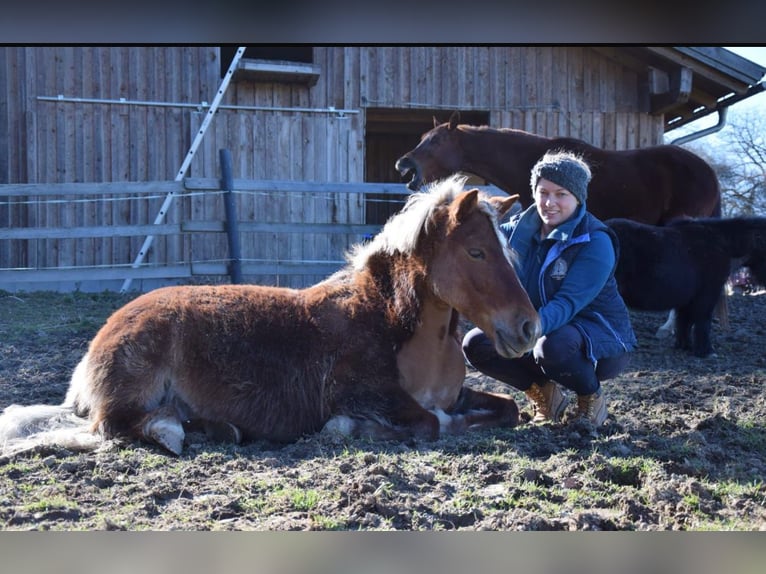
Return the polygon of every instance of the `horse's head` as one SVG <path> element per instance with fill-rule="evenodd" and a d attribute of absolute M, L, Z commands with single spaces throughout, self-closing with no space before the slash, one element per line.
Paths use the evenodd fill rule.
<path fill-rule="evenodd" d="M 496 223 L 519 197 L 490 199 L 474 189 L 460 192 L 441 214 L 441 220 L 436 225 L 437 232 L 430 234 L 432 256 L 427 265 L 429 281 L 434 294 L 483 330 L 493 342 L 498 353 L 507 358 L 518 357 L 532 348 L 541 334 L 539 317 L 513 268 L 505 241 Z M 440 217 L 436 211 L 433 218 Z"/>
<path fill-rule="evenodd" d="M 422 135 L 420 143 L 413 149 L 398 159 L 395 166 L 403 178 L 411 176 L 407 186 L 411 190 L 415 191 L 423 185 L 448 176 L 460 170 L 461 160 L 461 150 L 457 137 L 457 128 L 459 120 L 459 112 L 454 112 L 448 122 L 439 124 L 434 117 L 434 128 Z"/>

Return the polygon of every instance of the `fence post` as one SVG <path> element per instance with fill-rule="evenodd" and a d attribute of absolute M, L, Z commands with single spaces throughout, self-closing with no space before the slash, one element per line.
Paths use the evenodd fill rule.
<path fill-rule="evenodd" d="M 241 267 L 241 253 L 236 205 L 233 190 L 232 160 L 229 150 L 222 148 L 219 152 L 221 167 L 221 189 L 225 192 L 223 193 L 226 220 L 225 227 L 227 234 L 230 260 L 228 266 L 229 273 L 232 283 L 237 284 L 243 283 Z"/>

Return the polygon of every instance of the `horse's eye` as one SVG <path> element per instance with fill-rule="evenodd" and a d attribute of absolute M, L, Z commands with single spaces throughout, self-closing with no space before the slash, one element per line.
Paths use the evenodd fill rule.
<path fill-rule="evenodd" d="M 475 248 L 470 248 L 469 247 L 468 252 L 471 257 L 475 259 L 480 259 L 480 260 L 485 258 L 485 254 L 484 253 L 481 249 Z"/>

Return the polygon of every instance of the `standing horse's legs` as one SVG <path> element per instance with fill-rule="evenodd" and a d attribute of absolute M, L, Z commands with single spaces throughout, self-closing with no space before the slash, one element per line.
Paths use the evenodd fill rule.
<path fill-rule="evenodd" d="M 711 340 L 711 329 L 712 317 L 706 317 L 698 320 L 694 323 L 694 339 L 692 351 L 697 357 L 706 357 L 712 354 L 713 350 Z"/>
<path fill-rule="evenodd" d="M 692 320 L 690 311 L 687 307 L 676 309 L 675 349 L 690 350 L 691 348 L 691 342 Z"/>
<path fill-rule="evenodd" d="M 458 433 L 464 430 L 491 427 L 516 427 L 519 422 L 519 411 L 516 402 L 508 395 L 478 391 L 464 386 L 455 404 L 445 412 L 452 417 L 449 427 L 442 429 L 446 432 Z"/>
<path fill-rule="evenodd" d="M 701 294 L 694 308 L 691 320 L 693 324 L 693 340 L 691 349 L 694 354 L 699 357 L 706 357 L 713 353 L 713 349 L 711 339 L 711 330 L 714 311 L 719 305 L 721 300 L 720 296 Z"/>
<path fill-rule="evenodd" d="M 691 351 L 695 356 L 702 357 L 708 357 L 713 351 L 711 340 L 712 308 L 704 313 L 686 308 L 679 308 L 677 315 L 676 342 L 675 347 L 682 350 Z"/>
<path fill-rule="evenodd" d="M 686 309 L 688 321 L 693 325 L 693 340 L 688 341 L 689 347 L 695 356 L 702 357 L 706 357 L 713 353 L 713 349 L 711 341 L 711 327 L 715 310 L 720 307 L 721 303 L 726 301 L 721 288 L 716 291 L 702 290 Z M 722 280 L 725 281 L 725 275 Z"/>

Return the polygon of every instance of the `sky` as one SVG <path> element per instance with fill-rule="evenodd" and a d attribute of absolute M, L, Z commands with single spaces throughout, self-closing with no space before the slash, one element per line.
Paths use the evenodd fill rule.
<path fill-rule="evenodd" d="M 762 46 L 726 46 L 725 48 L 736 53 L 741 56 L 761 65 L 766 67 L 766 45 Z"/>
<path fill-rule="evenodd" d="M 725 48 L 766 68 L 766 46 L 749 46 L 745 47 L 727 46 Z M 731 107 L 738 110 L 737 106 L 746 107 L 754 107 L 766 114 L 766 91 L 743 101 Z"/>

